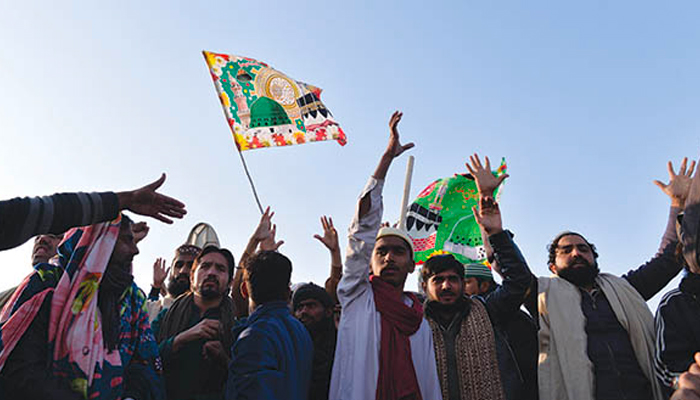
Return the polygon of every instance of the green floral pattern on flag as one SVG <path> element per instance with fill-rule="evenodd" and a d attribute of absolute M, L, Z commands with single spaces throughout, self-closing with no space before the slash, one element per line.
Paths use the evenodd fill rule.
<path fill-rule="evenodd" d="M 422 264 L 433 255 L 451 253 L 462 263 L 486 263 L 486 255 L 480 231 L 472 212 L 472 207 L 478 204 L 479 195 L 475 182 L 470 174 L 455 174 L 453 177 L 438 179 L 425 188 L 410 205 L 407 214 L 406 227 L 414 245 L 414 257 L 417 264 Z M 506 159 L 502 159 L 501 165 L 493 174 L 498 177 L 506 173 Z M 494 196 L 499 199 L 503 183 L 495 191 Z"/>
<path fill-rule="evenodd" d="M 241 151 L 258 148 L 299 144 L 318 141 L 335 140 L 343 146 L 346 142 L 346 136 L 330 112 L 320 100 L 321 89 L 305 83 L 294 80 L 264 63 L 250 58 L 203 51 L 207 63 L 228 122 L 233 134 L 237 148 Z"/>

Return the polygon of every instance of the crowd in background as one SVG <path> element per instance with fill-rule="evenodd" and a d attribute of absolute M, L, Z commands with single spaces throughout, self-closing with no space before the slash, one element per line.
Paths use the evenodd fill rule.
<path fill-rule="evenodd" d="M 467 176 L 476 182 L 480 199 L 471 212 L 479 225 L 488 260 L 485 264 L 463 264 L 450 254 L 436 254 L 417 269 L 412 241 L 406 231 L 383 222 L 383 183 L 392 161 L 414 145 L 400 143 L 398 127 L 402 113 L 391 115 L 389 143 L 362 192 L 348 230 L 348 246 L 343 260 L 333 219 L 323 215 L 318 239 L 330 252 L 329 275 L 323 286 L 310 283 L 292 285 L 292 261 L 281 252 L 271 209 L 265 210 L 243 253 L 236 256 L 217 240 L 200 245 L 175 243 L 173 260 L 155 260 L 152 285 L 147 294 L 133 282 L 132 265 L 140 241 L 147 240 L 149 228 L 145 222 L 134 222 L 125 211 L 169 223 L 186 215 L 184 203 L 158 192 L 166 176 L 137 190 L 115 193 L 67 193 L 37 198 L 17 198 L 0 202 L 0 250 L 11 249 L 34 237 L 30 275 L 0 297 L 0 399 L 392 399 L 552 399 L 700 399 L 700 265 L 697 240 L 700 223 L 700 181 L 693 162 L 683 160 L 677 172 L 669 161 L 669 183 L 655 182 L 670 199 L 669 217 L 656 254 L 646 263 L 619 277 L 600 271 L 596 248 L 582 233 L 567 231 L 557 234 L 549 246 L 549 277 L 534 277 L 509 230 L 504 228 L 494 191 L 507 176 L 494 176 L 488 158 L 470 157 Z M 683 270 L 681 284 L 664 296 L 654 318 L 646 303 Z M 408 274 L 419 273 L 422 290 L 416 293 L 404 290 Z M 502 277 L 497 284 L 493 272 Z"/>

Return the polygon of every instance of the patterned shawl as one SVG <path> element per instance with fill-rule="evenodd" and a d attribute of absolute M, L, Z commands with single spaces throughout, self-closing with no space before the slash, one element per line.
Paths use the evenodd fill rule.
<path fill-rule="evenodd" d="M 59 265 L 37 264 L 34 272 L 27 276 L 0 313 L 0 371 L 4 366 L 8 357 L 32 322 L 45 299 L 50 295 L 51 306 L 48 339 L 52 373 L 69 381 L 71 388 L 87 399 L 120 399 L 124 392 L 124 378 L 127 373 L 132 384 L 142 389 L 147 387 L 153 400 L 164 398 L 157 344 L 151 330 L 145 305 L 146 296 L 133 282 L 124 292 L 119 301 L 120 324 L 118 351 L 109 352 L 105 347 L 102 331 L 102 324 L 98 307 L 98 289 L 118 237 L 121 217 L 117 217 L 114 221 L 73 229 L 66 234 L 66 238 L 59 248 Z"/>

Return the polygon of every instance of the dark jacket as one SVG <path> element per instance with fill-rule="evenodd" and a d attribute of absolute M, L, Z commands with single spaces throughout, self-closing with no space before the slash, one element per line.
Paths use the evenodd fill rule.
<path fill-rule="evenodd" d="M 671 291 L 665 295 L 660 302 L 655 316 L 657 337 L 655 364 L 656 376 L 670 395 L 674 378 L 686 371 L 694 361 L 693 356 L 700 348 L 700 274 L 687 273 L 681 282 L 678 288 Z"/>
<path fill-rule="evenodd" d="M 49 196 L 28 198 L 15 198 L 8 200 L 0 201 L 0 250 L 6 250 L 20 245 L 33 236 L 47 233 L 60 234 L 73 227 L 84 226 L 111 220 L 117 217 L 119 210 L 118 196 L 110 191 L 104 193 L 66 193 Z"/>
<path fill-rule="evenodd" d="M 226 392 L 226 400 L 271 400 L 276 399 L 307 400 L 312 368 L 313 344 L 304 325 L 291 315 L 287 303 L 280 301 L 268 303 L 258 306 L 242 325 L 234 329 L 235 342 L 232 348 L 232 359 L 230 364 Z"/>
<path fill-rule="evenodd" d="M 333 318 L 329 317 L 322 321 L 321 325 L 318 329 L 311 333 L 313 344 L 313 365 L 309 396 L 309 400 L 327 400 L 328 398 L 337 337 L 337 331 L 334 324 Z"/>
<path fill-rule="evenodd" d="M 593 365 L 596 400 L 613 399 L 652 399 L 651 384 L 643 373 L 634 353 L 628 333 L 617 319 L 607 299 L 601 290 L 595 290 L 589 293 L 581 288 L 581 308 L 586 320 L 587 348 L 588 357 Z M 658 252 L 651 260 L 638 268 L 631 270 L 623 276 L 640 294 L 644 300 L 649 300 L 668 284 L 682 268 L 675 254 L 677 243 L 675 232 L 675 217 L 679 210 L 671 208 L 668 223 Z M 539 317 L 536 307 L 537 279 L 533 283 L 532 298 L 525 303 L 530 304 L 529 310 Z"/>
<path fill-rule="evenodd" d="M 526 261 L 513 241 L 510 232 L 504 232 L 488 237 L 504 278 L 502 284 L 485 297 L 474 296 L 473 299 L 483 302 L 489 315 L 494 331 L 498 364 L 505 395 L 507 400 L 531 399 L 532 390 L 527 391 L 527 385 L 533 383 L 524 381 L 526 374 L 522 373 L 515 352 L 508 342 L 510 335 L 519 336 L 524 332 L 515 332 L 519 325 L 514 319 L 519 318 L 520 309 L 531 283 L 532 275 L 527 266 Z M 446 341 L 448 350 L 455 347 L 451 343 L 458 339 L 457 335 L 459 331 L 458 327 L 463 319 L 469 315 L 469 309 L 465 308 L 449 324 L 441 323 Z M 426 308 L 426 317 L 440 323 L 431 310 L 430 301 Z M 448 366 L 448 380 L 453 381 L 457 378 L 450 371 L 454 372 L 456 367 Z M 456 390 L 451 390 L 451 396 L 458 395 Z M 448 356 L 448 360 L 455 358 Z M 528 334 L 533 334 L 531 329 Z"/>

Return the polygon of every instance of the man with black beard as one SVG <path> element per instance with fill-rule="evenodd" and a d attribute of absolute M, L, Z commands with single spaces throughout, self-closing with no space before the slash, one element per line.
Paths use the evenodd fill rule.
<path fill-rule="evenodd" d="M 167 309 L 178 297 L 186 292 L 190 290 L 190 274 L 195 257 L 202 251 L 198 246 L 184 244 L 176 249 L 174 258 L 169 269 L 165 269 L 165 259 L 158 258 L 154 264 L 154 274 L 152 287 L 147 306 L 151 323 L 163 309 Z M 163 284 L 169 271 L 168 283 L 164 289 Z M 159 295 L 165 290 L 165 296 L 159 300 Z"/>
<path fill-rule="evenodd" d="M 231 330 L 234 318 L 234 304 L 228 293 L 235 266 L 234 258 L 229 250 L 209 245 L 195 258 L 190 276 L 190 292 L 177 298 L 168 309 L 163 309 L 153 323 L 153 330 L 157 339 L 163 363 L 168 400 L 189 399 L 218 399 L 223 397 L 232 340 Z"/>
<path fill-rule="evenodd" d="M 598 256 L 595 246 L 579 233 L 567 231 L 556 236 L 549 247 L 549 268 L 554 277 L 540 277 L 537 281 L 537 314 L 539 322 L 540 361 L 538 371 L 540 399 L 656 399 L 665 398 L 654 375 L 654 320 L 645 302 L 656 294 L 680 271 L 682 266 L 675 256 L 677 241 L 675 230 L 675 220 L 687 197 L 694 163 L 687 172 L 685 159 L 677 176 L 669 162 L 670 183 L 666 185 L 657 181 L 657 185 L 671 198 L 672 202 L 668 223 L 659 251 L 652 260 L 620 277 L 600 272 L 597 261 Z"/>
<path fill-rule="evenodd" d="M 316 400 L 328 399 L 329 389 L 336 344 L 337 332 L 333 319 L 334 303 L 331 297 L 325 289 L 313 283 L 301 285 L 294 293 L 292 299 L 293 308 L 295 317 L 301 321 L 310 333 L 314 345 L 313 360 L 313 367 L 309 392 L 309 400 Z"/>

